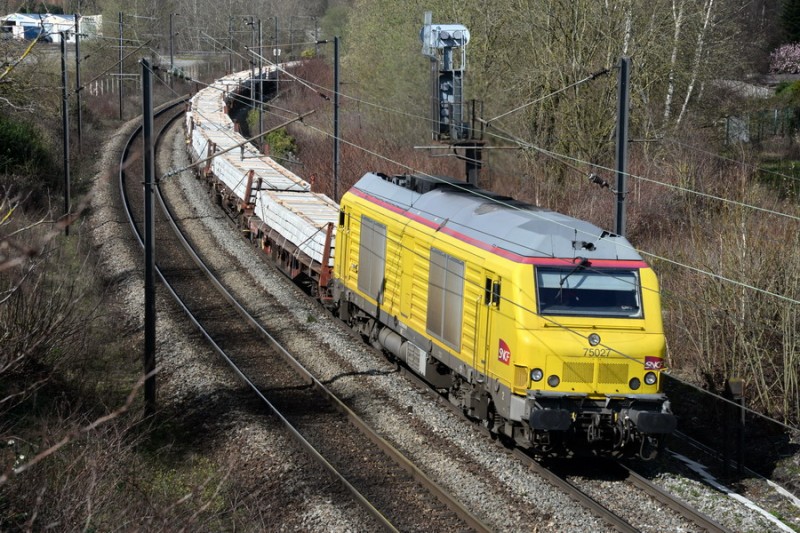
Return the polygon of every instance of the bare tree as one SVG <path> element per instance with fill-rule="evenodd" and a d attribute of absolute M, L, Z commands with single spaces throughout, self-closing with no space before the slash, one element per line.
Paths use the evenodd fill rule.
<path fill-rule="evenodd" d="M 705 0 L 703 9 L 704 17 L 702 27 L 697 36 L 697 40 L 693 62 L 690 76 L 690 80 L 687 88 L 683 105 L 679 114 L 676 120 L 676 126 L 679 126 L 687 110 L 689 102 L 693 95 L 699 72 L 701 68 L 703 60 L 707 37 L 708 39 L 709 26 L 712 19 L 712 13 L 714 4 L 714 0 Z"/>

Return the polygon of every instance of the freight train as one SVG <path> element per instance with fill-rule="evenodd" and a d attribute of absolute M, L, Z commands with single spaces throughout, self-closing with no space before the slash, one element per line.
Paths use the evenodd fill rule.
<path fill-rule="evenodd" d="M 244 141 L 226 114 L 226 104 L 249 73 L 225 77 L 194 96 L 186 120 L 189 150 L 219 202 L 238 217 L 247 235 L 291 278 L 307 286 L 320 302 L 391 358 L 402 362 L 466 413 L 497 434 L 542 456 L 586 455 L 654 457 L 677 423 L 660 385 L 666 352 L 657 276 L 626 239 L 581 220 L 529 205 L 444 177 L 367 173 L 342 197 L 340 205 L 310 189 L 308 183 L 251 148 L 237 148 Z"/>

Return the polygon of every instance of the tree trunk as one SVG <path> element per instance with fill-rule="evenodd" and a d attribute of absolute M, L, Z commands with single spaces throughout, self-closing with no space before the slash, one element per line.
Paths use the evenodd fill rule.
<path fill-rule="evenodd" d="M 695 51 L 695 56 L 689 85 L 687 89 L 686 96 L 679 115 L 676 121 L 676 127 L 679 126 L 685 114 L 697 80 L 704 50 L 705 38 L 709 27 L 714 0 L 708 0 L 704 6 L 705 12 L 705 18 L 703 26 L 698 35 L 697 44 Z"/>
<path fill-rule="evenodd" d="M 678 50 L 683 20 L 683 16 L 685 1 L 681 0 L 676 13 L 676 2 L 673 0 L 672 10 L 674 23 L 674 31 L 672 51 L 670 62 L 667 90 L 665 102 L 664 116 L 665 124 L 670 118 L 672 101 L 674 93 L 675 71 L 677 60 Z"/>

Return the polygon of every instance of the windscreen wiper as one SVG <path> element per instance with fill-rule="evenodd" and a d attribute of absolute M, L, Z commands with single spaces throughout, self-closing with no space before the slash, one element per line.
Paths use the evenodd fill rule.
<path fill-rule="evenodd" d="M 566 275 L 560 280 L 559 285 L 562 289 L 565 281 L 572 275 L 576 272 L 585 268 L 590 265 L 590 261 L 587 259 L 582 257 L 578 257 L 574 260 L 578 262 L 577 266 Z"/>
<path fill-rule="evenodd" d="M 563 286 L 566 281 L 570 276 L 579 271 L 585 268 L 590 265 L 590 261 L 586 258 L 580 257 L 576 257 L 574 261 L 578 262 L 577 266 L 576 266 L 559 281 L 559 289 L 557 297 L 558 300 L 563 303 L 562 296 L 563 290 Z"/>

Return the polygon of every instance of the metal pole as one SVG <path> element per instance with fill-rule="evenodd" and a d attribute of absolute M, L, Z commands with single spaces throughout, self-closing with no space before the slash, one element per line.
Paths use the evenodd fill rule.
<path fill-rule="evenodd" d="M 289 48 L 288 61 L 292 61 L 294 56 L 293 29 L 293 20 L 296 16 L 290 16 L 289 35 Z"/>
<path fill-rule="evenodd" d="M 229 53 L 228 52 L 229 60 L 229 69 L 228 74 L 232 74 L 234 70 L 233 63 L 233 32 L 232 23 L 233 17 L 229 15 L 229 26 L 228 30 L 229 38 L 229 43 L 228 47 Z"/>
<path fill-rule="evenodd" d="M 119 106 L 119 120 L 123 120 L 123 78 L 122 80 L 123 72 L 123 14 L 120 10 L 119 15 L 119 55 L 118 72 Z"/>
<path fill-rule="evenodd" d="M 334 169 L 333 200 L 338 202 L 338 187 L 339 177 L 340 155 L 339 109 L 339 95 L 340 91 L 339 84 L 339 37 L 335 35 L 334 40 L 334 158 L 333 163 Z"/>
<path fill-rule="evenodd" d="M 278 54 L 278 31 L 279 33 L 278 24 L 278 18 L 279 17 L 275 16 L 275 31 L 273 47 L 273 62 L 278 65 L 280 58 Z M 275 90 L 275 97 L 277 97 L 279 93 L 279 88 L 280 68 L 276 69 Z"/>
<path fill-rule="evenodd" d="M 627 152 L 628 138 L 627 134 L 629 105 L 629 82 L 630 58 L 624 56 L 620 58 L 618 85 L 618 101 L 616 146 L 617 150 L 616 158 L 617 178 L 616 182 L 617 192 L 616 217 L 616 233 L 620 236 L 625 236 L 626 230 L 625 224 L 626 212 L 625 204 L 626 188 L 625 180 L 627 173 Z"/>
<path fill-rule="evenodd" d="M 62 116 L 63 138 L 63 154 L 64 176 L 64 213 L 65 219 L 69 216 L 71 208 L 70 201 L 70 174 L 69 151 L 69 116 L 68 97 L 66 56 L 67 52 L 66 46 L 67 32 L 61 32 L 61 59 L 62 81 Z M 69 236 L 69 223 L 65 227 L 65 235 Z"/>
<path fill-rule="evenodd" d="M 479 182 L 480 171 L 482 164 L 482 154 L 481 145 L 476 142 L 472 142 L 467 145 L 465 150 L 466 166 L 466 172 L 467 182 L 478 188 Z"/>
<path fill-rule="evenodd" d="M 255 77 L 255 57 L 253 56 L 253 52 L 256 45 L 255 39 L 255 33 L 256 29 L 255 24 L 255 20 L 253 16 L 250 16 L 250 22 L 247 24 L 251 26 L 251 41 L 249 59 L 250 63 L 251 79 L 250 92 L 251 102 L 254 107 L 255 103 L 255 98 L 254 93 L 255 93 L 253 81 Z"/>
<path fill-rule="evenodd" d="M 143 118 L 144 148 L 144 232 L 145 264 L 145 280 L 144 367 L 145 381 L 144 385 L 145 405 L 145 415 L 150 416 L 154 414 L 156 406 L 156 379 L 155 375 L 156 363 L 155 353 L 156 347 L 155 268 L 154 221 L 154 177 L 153 112 L 151 67 L 147 59 L 143 57 L 142 62 Z"/>
<path fill-rule="evenodd" d="M 170 70 L 174 69 L 174 42 L 173 35 L 174 37 L 173 24 L 173 20 L 174 14 L 170 12 L 169 17 L 169 40 L 170 62 Z"/>
<path fill-rule="evenodd" d="M 169 40 L 170 62 L 169 83 L 171 89 L 174 84 L 174 35 L 173 17 L 178 14 L 174 13 L 169 13 Z"/>
<path fill-rule="evenodd" d="M 260 17 L 258 20 L 258 77 L 257 75 L 258 83 L 258 98 L 257 102 L 258 108 L 258 132 L 260 136 L 263 131 L 263 81 L 262 77 L 263 67 L 263 46 L 262 23 Z M 259 137 L 259 150 L 262 150 L 264 141 L 262 137 Z"/>
<path fill-rule="evenodd" d="M 81 84 L 80 65 L 81 61 L 80 56 L 80 26 L 79 22 L 80 18 L 80 14 L 75 14 L 75 43 L 76 65 L 76 86 L 77 108 L 77 134 L 78 148 L 79 154 L 82 150 L 82 120 L 81 97 Z"/>
<path fill-rule="evenodd" d="M 743 475 L 744 465 L 745 432 L 745 426 L 746 422 L 745 401 L 743 394 L 739 399 L 739 421 L 737 429 L 738 431 L 738 437 L 737 441 L 738 446 L 737 453 L 737 473 L 740 477 Z"/>

